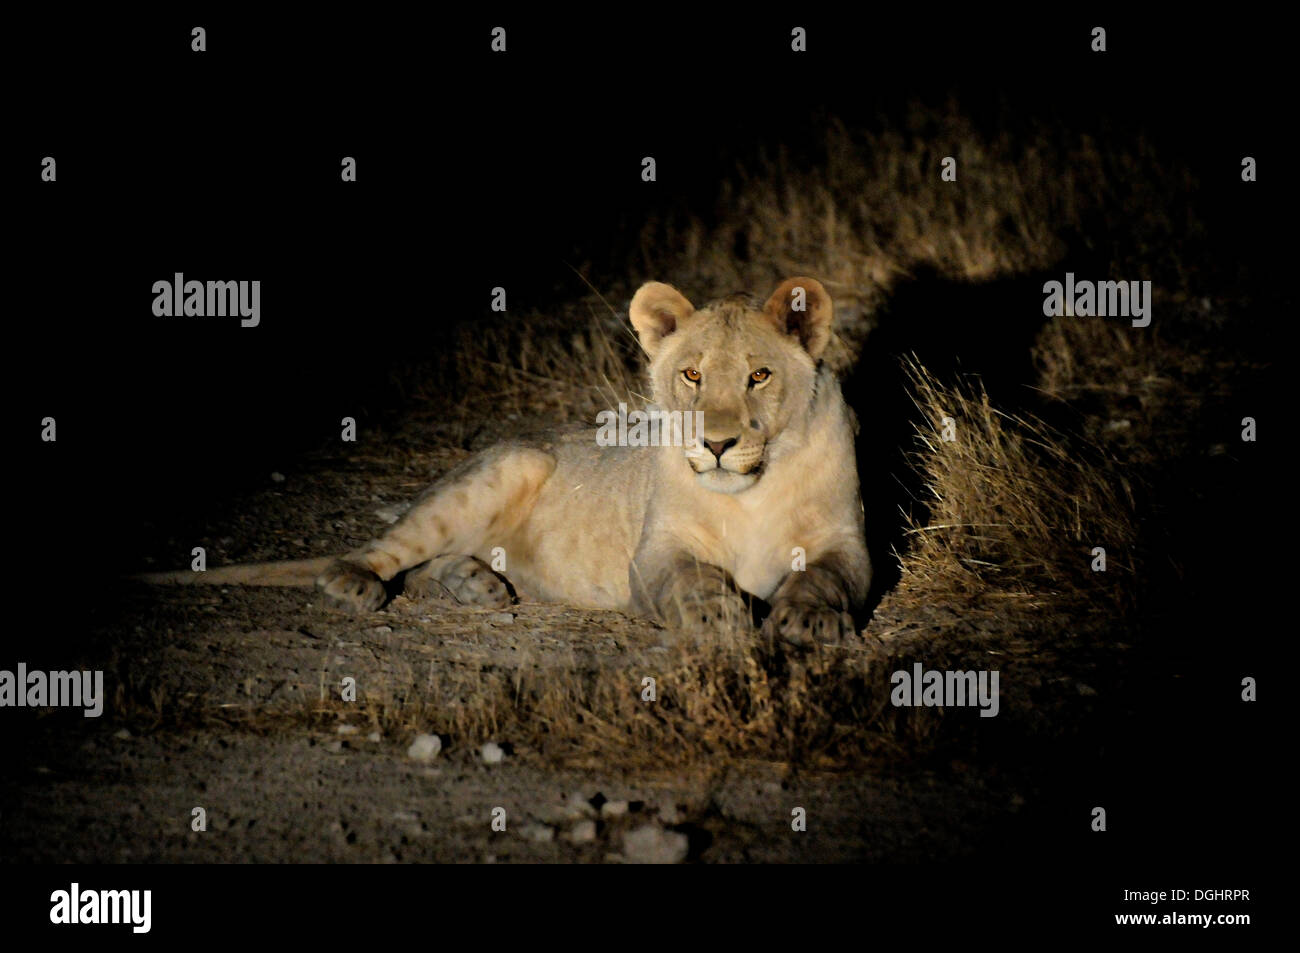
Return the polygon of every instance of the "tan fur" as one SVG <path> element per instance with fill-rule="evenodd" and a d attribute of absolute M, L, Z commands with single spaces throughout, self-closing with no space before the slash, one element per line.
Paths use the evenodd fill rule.
<path fill-rule="evenodd" d="M 338 601 L 362 608 L 377 608 L 388 595 L 383 583 L 407 570 L 407 593 L 412 595 L 443 594 L 474 604 L 499 605 L 504 597 L 489 567 L 504 555 L 504 575 L 521 598 L 641 613 L 680 629 L 697 631 L 748 624 L 743 592 L 772 603 L 768 632 L 793 643 L 842 640 L 856 631 L 852 616 L 865 603 L 870 577 L 853 443 L 854 425 L 835 378 L 819 360 L 830 338 L 833 305 L 824 288 L 812 278 L 790 278 L 762 304 L 734 295 L 697 310 L 674 287 L 654 282 L 643 285 L 632 301 L 629 315 L 650 361 L 654 405 L 668 411 L 703 412 L 703 430 L 689 447 L 604 447 L 589 428 L 558 432 L 542 439 L 501 445 L 478 455 L 440 480 L 382 537 L 320 570 L 315 584 Z M 263 566 L 264 580 L 217 575 L 230 569 L 190 575 L 208 582 L 266 582 L 286 576 Z M 806 569 L 791 572 L 797 546 L 806 554 Z"/>
<path fill-rule="evenodd" d="M 154 584 L 192 585 L 197 584 L 232 584 L 297 587 L 313 585 L 316 578 L 335 561 L 334 556 L 303 560 L 257 563 L 213 568 L 204 572 L 188 570 L 148 573 L 135 576 L 138 580 Z"/>

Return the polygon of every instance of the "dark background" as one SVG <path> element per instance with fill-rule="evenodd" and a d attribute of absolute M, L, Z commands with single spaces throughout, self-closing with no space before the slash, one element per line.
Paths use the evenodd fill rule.
<path fill-rule="evenodd" d="M 1277 24 L 1186 18 L 1170 24 L 1101 13 L 1081 18 L 955 16 L 929 10 L 907 19 L 799 10 L 776 17 L 751 13 L 739 28 L 692 11 L 646 27 L 654 11 L 610 9 L 594 16 L 414 15 L 337 21 L 320 14 L 291 23 L 199 13 L 146 18 L 53 17 L 8 25 L 13 116 L 4 157 L 9 245 L 5 402 L 9 415 L 15 599 L 35 610 L 53 603 L 74 614 L 121 572 L 135 570 L 144 519 L 211 510 L 336 433 L 340 416 L 367 417 L 393 405 L 389 372 L 446 346 L 450 328 L 486 315 L 491 286 L 508 285 L 512 311 L 572 298 L 586 290 L 568 264 L 592 262 L 592 279 L 619 272 L 647 212 L 676 206 L 709 216 L 721 176 L 778 143 L 800 161 L 815 162 L 819 128 L 833 116 L 851 125 L 952 96 L 978 120 L 1007 115 L 1062 120 L 1105 141 L 1145 134 L 1199 176 L 1203 214 L 1222 293 L 1248 294 L 1256 311 L 1294 299 L 1284 287 L 1294 206 L 1280 145 L 1291 119 L 1281 83 L 1291 83 L 1287 33 Z M 1275 550 L 1290 534 L 1265 508 L 1277 491 L 1264 453 L 1204 513 L 1205 557 L 1185 590 L 1170 590 L 1165 648 L 1179 646 L 1189 681 L 1143 697 L 1141 719 L 1098 727 L 1085 780 L 1064 769 L 1062 788 L 1086 781 L 1165 831 L 1170 813 L 1186 822 L 1174 836 L 1122 835 L 1061 846 L 1062 858 L 1137 864 L 1197 856 L 1226 879 L 1252 862 L 1270 828 L 1266 733 L 1278 707 L 1240 705 L 1232 690 L 1242 669 L 1267 674 L 1287 627 L 1276 613 L 1285 584 Z M 262 280 L 262 325 L 245 330 L 236 319 L 153 318 L 151 285 L 180 271 L 189 279 Z M 1260 183 L 1240 188 L 1240 157 L 1259 158 Z M 789 28 L 808 27 L 811 53 L 789 53 Z M 489 53 L 489 30 L 508 26 L 509 53 Z M 1091 26 L 1108 27 L 1108 53 L 1089 52 Z M 359 182 L 340 183 L 340 158 L 357 157 Z M 641 156 L 657 157 L 659 182 L 640 182 Z M 39 442 L 39 420 L 57 417 L 58 443 Z M 190 27 L 207 27 L 208 52 L 190 52 Z M 43 155 L 58 158 L 58 183 L 38 179 Z M 1225 704 L 1207 707 L 1205 688 L 1218 677 Z"/>
<path fill-rule="evenodd" d="M 199 14 L 123 21 L 43 21 L 11 33 L 11 49 L 34 65 L 21 92 L 15 145 L 8 151 L 16 310 L 9 324 L 14 419 L 58 418 L 61 441 L 32 456 L 33 486 L 77 495 L 92 483 L 114 500 L 126 533 L 137 506 L 193 502 L 264 473 L 384 400 L 389 369 L 445 345 L 448 327 L 486 315 L 491 287 L 507 284 L 513 311 L 584 293 L 571 264 L 621 271 L 646 212 L 677 206 L 710 216 L 721 177 L 779 143 L 798 161 L 816 162 L 821 127 L 834 116 L 850 125 L 900 113 L 912 99 L 940 103 L 952 95 L 972 116 L 1061 119 L 1106 141 L 1145 134 L 1200 173 L 1213 236 L 1259 280 L 1270 276 L 1279 171 L 1247 190 L 1236 186 L 1241 155 L 1265 153 L 1283 117 L 1271 111 L 1282 66 L 1267 30 L 1107 19 L 1109 52 L 1088 51 L 1091 21 L 935 16 L 892 22 L 875 15 L 859 24 L 799 12 L 814 52 L 792 55 L 785 21 L 753 17 L 740 29 L 693 14 L 656 28 L 606 19 L 508 17 L 509 54 L 487 51 L 492 19 L 382 17 L 335 25 L 322 18 L 286 23 Z M 153 317 L 151 285 L 180 271 L 189 279 L 261 279 L 263 324 L 247 330 L 234 320 Z M 200 21 L 208 30 L 208 52 L 190 52 L 189 28 Z M 59 181 L 51 187 L 38 179 L 43 155 L 57 157 Z M 343 155 L 359 160 L 355 187 L 338 179 Z M 640 158 L 657 157 L 659 182 L 640 181 Z"/>

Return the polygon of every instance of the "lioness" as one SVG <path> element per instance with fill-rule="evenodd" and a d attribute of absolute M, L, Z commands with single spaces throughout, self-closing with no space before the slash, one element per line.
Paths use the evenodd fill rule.
<path fill-rule="evenodd" d="M 666 411 L 701 412 L 702 428 L 681 446 L 600 446 L 591 428 L 495 446 L 441 477 L 384 535 L 342 558 L 153 575 L 152 581 L 307 585 L 312 580 L 329 598 L 362 609 L 376 609 L 387 599 L 386 583 L 405 571 L 404 590 L 410 596 L 449 595 L 465 605 L 504 606 L 512 599 L 506 580 L 489 566 L 496 553 L 517 593 L 524 598 L 635 612 L 687 632 L 752 625 L 745 592 L 771 603 L 764 632 L 794 645 L 853 638 L 871 580 L 854 450 L 854 421 L 831 370 L 819 360 L 830 339 L 834 305 L 823 286 L 813 278 L 797 277 L 784 281 L 763 305 L 746 295 L 728 296 L 697 310 L 676 288 L 656 281 L 642 285 L 631 302 L 630 319 L 647 356 L 655 406 Z"/>

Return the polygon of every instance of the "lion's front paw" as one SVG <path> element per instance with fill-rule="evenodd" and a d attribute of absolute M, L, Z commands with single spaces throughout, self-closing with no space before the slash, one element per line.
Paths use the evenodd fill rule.
<path fill-rule="evenodd" d="M 763 626 L 763 634 L 770 639 L 774 639 L 799 647 L 810 647 L 815 644 L 846 644 L 856 640 L 858 632 L 851 614 L 826 605 L 821 605 L 780 602 L 774 605 Z"/>
<path fill-rule="evenodd" d="M 382 581 L 373 572 L 339 559 L 316 579 L 316 586 L 334 601 L 358 610 L 371 611 L 378 609 L 385 601 L 387 593 Z"/>
<path fill-rule="evenodd" d="M 696 634 L 708 634 L 752 629 L 752 620 L 749 606 L 739 593 L 724 590 L 716 592 L 689 592 L 672 605 L 673 612 L 667 613 L 669 625 L 685 633 Z"/>
<path fill-rule="evenodd" d="M 497 608 L 509 606 L 513 600 L 505 580 L 485 563 L 471 556 L 444 556 L 434 560 L 421 569 L 410 572 L 406 577 L 404 591 L 411 598 L 450 598 L 463 605 Z"/>

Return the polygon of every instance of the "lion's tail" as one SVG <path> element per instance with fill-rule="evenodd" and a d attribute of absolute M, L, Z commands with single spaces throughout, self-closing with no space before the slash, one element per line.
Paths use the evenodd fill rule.
<path fill-rule="evenodd" d="M 330 556 L 312 559 L 270 562 L 218 567 L 204 571 L 187 570 L 138 574 L 129 578 L 152 584 L 192 585 L 205 584 L 232 584 L 256 586 L 310 587 L 314 585 L 316 577 L 336 561 L 337 557 Z"/>

